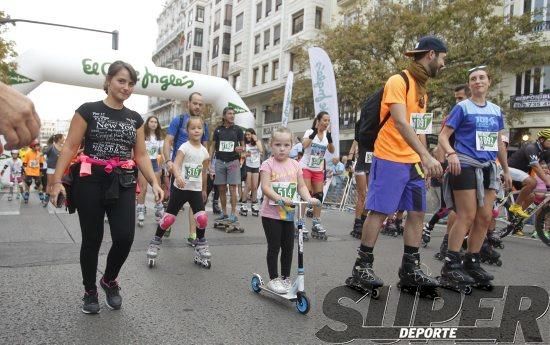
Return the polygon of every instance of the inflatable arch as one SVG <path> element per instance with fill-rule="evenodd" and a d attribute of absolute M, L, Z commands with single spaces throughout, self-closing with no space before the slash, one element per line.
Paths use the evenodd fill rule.
<path fill-rule="evenodd" d="M 9 78 L 9 84 L 26 95 L 45 81 L 71 85 L 102 89 L 106 73 L 111 62 L 118 60 L 122 60 L 131 64 L 138 74 L 138 81 L 133 93 L 170 99 L 187 100 L 190 94 L 194 92 L 200 92 L 203 96 L 205 103 L 212 104 L 216 112 L 221 114 L 223 108 L 229 106 L 236 110 L 235 124 L 245 128 L 253 128 L 255 124 L 254 116 L 237 93 L 225 79 L 196 73 L 157 67 L 151 62 L 140 62 L 133 58 L 122 55 L 116 51 L 101 53 L 77 53 L 53 52 L 30 50 L 17 57 L 17 71 L 10 71 Z"/>

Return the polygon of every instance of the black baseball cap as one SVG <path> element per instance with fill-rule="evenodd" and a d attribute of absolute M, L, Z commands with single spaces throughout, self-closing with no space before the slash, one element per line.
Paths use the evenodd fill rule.
<path fill-rule="evenodd" d="M 427 52 L 432 50 L 438 53 L 442 52 L 445 53 L 447 52 L 447 48 L 444 42 L 440 39 L 434 36 L 425 36 L 420 38 L 413 50 L 406 51 L 405 54 L 407 56 L 413 56 L 418 53 Z"/>

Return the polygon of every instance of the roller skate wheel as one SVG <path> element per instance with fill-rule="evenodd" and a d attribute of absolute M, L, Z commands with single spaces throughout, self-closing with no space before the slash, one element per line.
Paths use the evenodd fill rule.
<path fill-rule="evenodd" d="M 297 309 L 299 313 L 304 314 L 304 315 L 308 313 L 310 309 L 310 304 L 309 300 L 304 294 L 300 295 L 296 301 L 296 309 Z"/>
<path fill-rule="evenodd" d="M 260 287 L 262 282 L 258 276 L 254 275 L 251 280 L 251 288 L 253 292 L 258 293 L 261 291 L 261 287 Z"/>
<path fill-rule="evenodd" d="M 465 295 L 470 295 L 472 292 L 472 288 L 471 286 L 468 286 L 464 287 L 463 291 Z"/>
<path fill-rule="evenodd" d="M 504 244 L 501 243 L 499 246 L 500 249 L 504 249 Z"/>
<path fill-rule="evenodd" d="M 207 260 L 206 265 L 203 266 L 207 269 L 210 269 L 211 267 L 211 263 L 212 262 L 208 261 Z"/>
<path fill-rule="evenodd" d="M 422 241 L 421 244 L 423 248 L 426 248 L 428 244 L 427 242 Z"/>
<path fill-rule="evenodd" d="M 497 266 L 500 267 L 502 266 L 502 261 L 499 259 L 496 263 Z"/>
<path fill-rule="evenodd" d="M 144 222 L 140 221 L 139 220 L 138 225 L 139 227 L 143 227 L 144 226 Z"/>
<path fill-rule="evenodd" d="M 374 288 L 373 290 L 372 288 L 371 297 L 374 299 L 378 299 L 380 295 L 380 292 L 378 288 Z"/>
<path fill-rule="evenodd" d="M 151 268 L 155 267 L 155 259 L 148 259 L 148 267 Z"/>

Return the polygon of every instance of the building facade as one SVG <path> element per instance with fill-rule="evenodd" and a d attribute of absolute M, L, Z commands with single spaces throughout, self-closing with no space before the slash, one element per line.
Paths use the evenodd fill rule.
<path fill-rule="evenodd" d="M 58 134 L 62 134 L 67 135 L 70 124 L 70 120 L 61 120 L 42 120 L 41 125 L 39 139 L 41 146 L 45 146 L 49 138 L 53 135 Z"/>

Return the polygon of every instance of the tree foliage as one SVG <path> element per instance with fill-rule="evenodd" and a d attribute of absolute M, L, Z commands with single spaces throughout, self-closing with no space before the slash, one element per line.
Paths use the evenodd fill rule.
<path fill-rule="evenodd" d="M 15 57 L 16 53 L 14 50 L 14 41 L 6 41 L 2 36 L 8 29 L 4 26 L 0 26 L 0 81 L 7 82 L 8 76 L 8 70 L 15 70 L 15 63 L 8 60 Z M 0 19 L 5 19 L 6 17 L 5 12 L 0 11 Z"/>
<path fill-rule="evenodd" d="M 364 12 L 354 24 L 333 26 L 324 29 L 319 39 L 302 45 L 297 55 L 302 71 L 307 64 L 307 46 L 320 46 L 329 54 L 335 69 L 339 102 L 357 110 L 369 94 L 384 84 L 388 77 L 407 66 L 410 60 L 402 53 L 413 48 L 419 38 L 431 33 L 445 40 L 449 49 L 445 68 L 439 77 L 429 82 L 430 109 L 448 109 L 454 105 L 453 87 L 467 82 L 467 70 L 478 65 L 487 65 L 492 77 L 493 91 L 505 73 L 518 73 L 550 61 L 550 48 L 543 44 L 541 33 L 533 32 L 538 22 L 532 21 L 532 14 L 525 14 L 521 16 L 503 17 L 500 0 L 413 0 L 405 2 L 380 0 L 381 5 Z M 293 101 L 298 104 L 311 101 L 311 84 L 306 73 L 298 73 Z M 521 113 L 509 111 L 509 100 L 497 93 L 490 98 L 503 107 L 507 113 L 509 123 L 519 118 Z M 359 0 L 357 7 L 367 8 L 369 2 Z M 309 90 L 305 88 L 309 80 Z"/>

